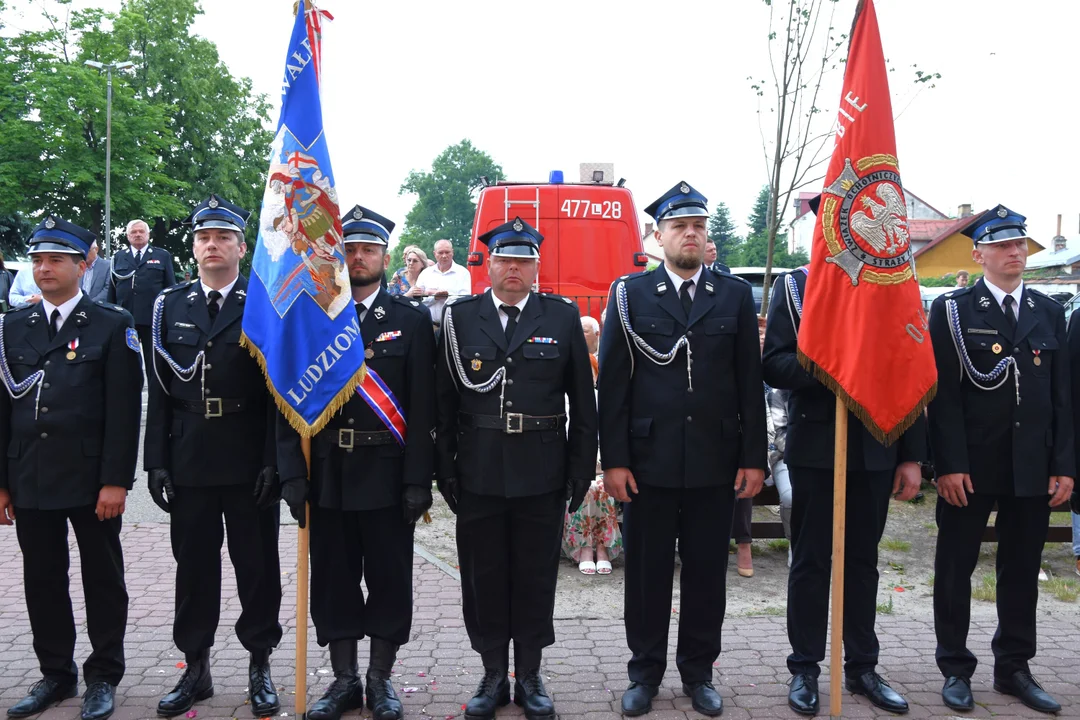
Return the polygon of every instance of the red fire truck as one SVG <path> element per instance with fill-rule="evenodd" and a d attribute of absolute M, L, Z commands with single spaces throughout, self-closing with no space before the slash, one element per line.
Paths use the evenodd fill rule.
<path fill-rule="evenodd" d="M 647 257 L 643 252 L 637 212 L 631 192 L 623 186 L 623 181 L 613 182 L 609 165 L 582 165 L 582 178 L 589 177 L 591 182 L 565 183 L 562 171 L 553 171 L 548 182 L 498 182 L 482 187 L 473 224 L 468 261 L 474 293 L 481 293 L 491 286 L 487 268 L 487 249 L 477 238 L 494 227 L 519 217 L 534 226 L 544 236 L 538 279 L 534 290 L 567 296 L 577 302 L 581 313 L 599 319 L 605 305 L 610 284 L 619 276 L 639 271 L 647 265 Z"/>

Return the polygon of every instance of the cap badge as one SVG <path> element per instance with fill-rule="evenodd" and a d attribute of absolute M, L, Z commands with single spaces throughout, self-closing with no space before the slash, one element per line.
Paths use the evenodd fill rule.
<path fill-rule="evenodd" d="M 523 229 L 523 225 L 521 221 L 516 219 L 513 225 L 513 229 L 518 232 L 521 232 Z"/>
<path fill-rule="evenodd" d="M 53 229 L 56 225 L 56 223 L 52 216 L 48 216 L 45 221 L 44 224 L 47 229 Z"/>
<path fill-rule="evenodd" d="M 1007 217 L 1007 211 L 1003 208 L 1001 208 L 997 210 L 997 215 L 999 218 L 1003 218 Z"/>
<path fill-rule="evenodd" d="M 683 183 L 680 187 L 680 189 L 681 193 L 686 194 L 690 193 L 690 189 L 687 184 Z"/>
<path fill-rule="evenodd" d="M 353 213 L 353 215 L 354 219 L 358 220 L 362 219 L 363 215 L 363 214 L 362 210 L 358 209 L 356 209 Z"/>
<path fill-rule="evenodd" d="M 212 209 L 216 209 L 219 205 L 219 203 L 215 196 L 211 196 L 208 203 L 208 207 Z"/>
<path fill-rule="evenodd" d="M 478 372 L 482 369 L 482 361 L 479 359 L 473 359 L 471 362 L 471 367 L 473 371 Z"/>

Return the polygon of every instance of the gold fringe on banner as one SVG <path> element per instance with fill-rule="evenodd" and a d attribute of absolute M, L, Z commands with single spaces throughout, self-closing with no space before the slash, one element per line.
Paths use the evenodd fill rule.
<path fill-rule="evenodd" d="M 324 428 L 331 418 L 335 414 L 352 398 L 357 386 L 362 382 L 367 372 L 365 363 L 359 369 L 313 423 L 309 425 L 277 391 L 267 373 L 265 358 L 260 350 L 248 337 L 245 333 L 241 333 L 240 346 L 245 347 L 257 361 L 263 373 L 272 396 L 277 406 L 293 428 L 303 437 L 311 438 Z"/>
<path fill-rule="evenodd" d="M 874 438 L 888 447 L 897 441 L 903 433 L 909 429 L 923 412 L 936 395 L 938 385 L 936 381 L 914 408 L 891 431 L 886 432 L 875 423 L 866 409 L 852 398 L 827 372 L 806 355 L 800 347 L 797 352 L 799 364 L 838 397 L 852 414 L 860 420 Z"/>

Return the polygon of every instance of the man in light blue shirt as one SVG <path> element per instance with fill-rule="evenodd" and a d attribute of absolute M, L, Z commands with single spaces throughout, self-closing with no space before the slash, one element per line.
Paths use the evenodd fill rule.
<path fill-rule="evenodd" d="M 17 308 L 22 306 L 36 303 L 41 300 L 41 294 L 39 289 L 34 281 L 32 272 L 28 269 L 17 272 L 9 293 L 9 303 L 12 308 Z"/>

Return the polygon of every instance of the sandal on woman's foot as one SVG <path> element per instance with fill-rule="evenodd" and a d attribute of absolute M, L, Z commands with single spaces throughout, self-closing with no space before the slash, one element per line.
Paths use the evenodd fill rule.
<path fill-rule="evenodd" d="M 596 563 L 596 573 L 602 575 L 607 575 L 611 574 L 612 570 L 612 566 L 610 561 L 606 560 L 598 560 Z"/>
<path fill-rule="evenodd" d="M 579 572 L 585 575 L 595 575 L 597 572 L 597 564 L 592 561 L 580 561 L 578 565 Z"/>

